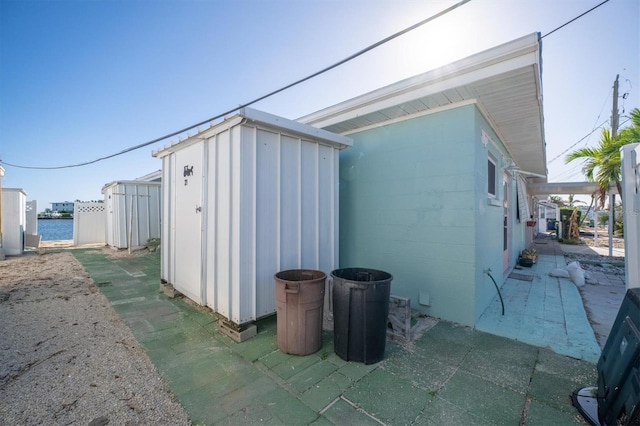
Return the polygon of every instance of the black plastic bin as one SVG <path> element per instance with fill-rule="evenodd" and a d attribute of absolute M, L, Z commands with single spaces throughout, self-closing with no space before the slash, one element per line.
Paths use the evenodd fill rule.
<path fill-rule="evenodd" d="M 362 268 L 344 268 L 332 271 L 333 285 L 334 350 L 339 357 L 347 361 L 356 361 L 371 364 L 381 361 L 384 357 L 386 341 L 387 321 L 389 309 L 390 285 L 393 277 L 389 273 L 378 270 Z"/>

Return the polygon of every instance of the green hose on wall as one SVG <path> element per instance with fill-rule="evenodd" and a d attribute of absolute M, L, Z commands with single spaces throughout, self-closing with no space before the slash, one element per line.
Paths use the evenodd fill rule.
<path fill-rule="evenodd" d="M 492 277 L 490 268 L 486 272 L 489 277 L 490 277 L 494 284 L 498 293 L 500 299 L 502 310 L 502 315 L 504 315 L 504 305 L 500 290 L 494 278 Z"/>

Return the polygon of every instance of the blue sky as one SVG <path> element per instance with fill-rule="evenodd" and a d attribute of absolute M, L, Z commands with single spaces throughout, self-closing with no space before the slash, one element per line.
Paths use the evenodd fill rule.
<path fill-rule="evenodd" d="M 323 68 L 387 36 L 456 3 L 452 1 L 355 0 L 251 0 L 69 1 L 22 1 L 0 0 L 0 157 L 3 162 L 27 166 L 60 166 L 93 160 L 158 137 L 219 114 Z M 596 0 L 472 0 L 455 11 L 315 79 L 254 105 L 258 109 L 293 119 L 369 91 L 539 30 L 544 35 L 601 2 Z M 620 73 L 620 100 L 621 124 L 632 108 L 640 106 L 640 3 L 636 0 L 611 0 L 594 11 L 543 39 L 543 94 L 549 181 L 583 181 L 579 163 L 565 165 L 562 153 L 611 116 L 613 79 Z M 175 138 L 85 167 L 56 170 L 27 170 L 4 165 L 3 186 L 23 188 L 41 211 L 56 201 L 102 199 L 101 187 L 112 181 L 133 179 L 161 168 L 160 160 L 151 157 L 151 151 L 174 142 Z M 570 149 L 596 145 L 599 131 Z"/>

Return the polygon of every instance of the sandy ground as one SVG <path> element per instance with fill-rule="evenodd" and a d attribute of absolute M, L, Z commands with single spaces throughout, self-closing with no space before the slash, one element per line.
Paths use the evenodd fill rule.
<path fill-rule="evenodd" d="M 188 417 L 129 329 L 118 316 L 80 264 L 69 251 L 55 252 L 39 252 L 0 261 L 0 424 L 88 424 L 92 425 L 159 424 L 174 425 L 189 424 Z"/>
<path fill-rule="evenodd" d="M 179 404 L 128 328 L 122 321 L 82 267 L 67 249 L 74 247 L 71 241 L 42 242 L 39 251 L 0 261 L 0 424 L 89 424 L 93 425 L 116 424 L 163 424 L 172 425 L 189 424 L 188 415 Z M 127 251 L 117 251 L 104 247 L 109 256 L 128 256 Z M 589 237 L 583 239 L 583 243 L 590 245 Z M 142 255 L 146 252 L 134 252 L 132 256 Z"/>

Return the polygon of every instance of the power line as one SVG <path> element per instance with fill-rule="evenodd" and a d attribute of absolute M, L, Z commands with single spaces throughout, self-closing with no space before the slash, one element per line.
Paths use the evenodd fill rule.
<path fill-rule="evenodd" d="M 549 164 L 561 157 L 563 155 L 571 149 L 590 136 L 597 130 L 601 128 L 601 127 L 605 124 L 610 120 L 605 120 L 605 121 L 600 124 L 600 125 L 596 127 L 590 132 L 579 140 L 570 146 L 562 152 L 552 159 L 548 161 L 548 165 Z"/>
<path fill-rule="evenodd" d="M 567 169 L 563 170 L 559 173 L 553 176 L 553 181 L 568 180 L 575 176 L 582 174 L 583 164 L 578 163 L 574 165 Z M 548 177 L 551 179 L 551 176 Z"/>
<path fill-rule="evenodd" d="M 604 0 L 604 1 L 588 10 L 587 11 L 568 21 L 560 26 L 540 37 L 541 39 L 551 34 L 564 27 L 580 18 L 585 15 L 596 9 L 609 1 L 610 0 Z"/>
<path fill-rule="evenodd" d="M 333 64 L 296 81 L 222 113 L 208 119 L 162 136 L 158 138 L 142 143 L 112 154 L 90 161 L 70 165 L 60 166 L 44 167 L 22 166 L 4 162 L 5 165 L 25 169 L 44 169 L 48 170 L 70 168 L 85 166 L 130 152 L 178 135 L 192 129 L 206 124 L 272 96 L 329 71 L 362 55 L 402 35 L 445 15 L 472 0 L 462 0 L 453 5 L 437 13 L 383 39 L 366 47 L 355 53 Z"/>
<path fill-rule="evenodd" d="M 600 111 L 597 117 L 594 121 L 594 126 L 592 129 L 592 131 L 598 128 L 597 126 L 596 128 L 596 123 L 599 121 L 603 111 L 609 100 L 609 98 L 612 94 L 613 90 L 613 86 L 612 86 L 606 98 L 603 103 Z"/>
<path fill-rule="evenodd" d="M 575 143 L 573 144 L 548 162 L 549 163 L 550 163 L 556 160 L 572 148 L 574 147 L 582 141 L 590 136 L 597 130 L 601 128 L 605 124 L 610 120 L 605 120 L 605 121 L 595 128 L 588 134 L 586 135 Z M 630 116 L 628 119 L 618 125 L 621 126 L 625 124 L 631 120 Z"/>
<path fill-rule="evenodd" d="M 591 132 L 580 140 L 555 157 L 551 161 L 547 162 L 550 163 L 557 159 L 562 155 L 585 139 L 587 139 L 584 146 L 587 146 L 588 142 L 588 138 L 598 129 L 602 127 L 602 124 L 599 126 L 597 126 L 597 122 L 599 121 L 603 111 L 609 99 L 609 97 L 613 91 L 613 87 L 612 86 L 606 98 L 603 103 L 600 111 L 597 117 L 594 121 L 594 125 Z M 602 123 L 607 123 L 608 120 Z"/>

